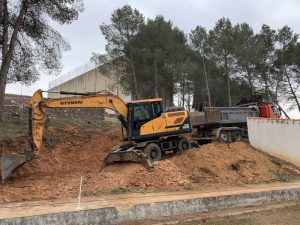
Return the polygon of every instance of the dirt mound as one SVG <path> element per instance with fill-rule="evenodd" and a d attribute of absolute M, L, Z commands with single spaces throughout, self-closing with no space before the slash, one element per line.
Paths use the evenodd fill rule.
<path fill-rule="evenodd" d="M 171 159 L 171 162 L 175 164 L 189 179 L 193 183 L 198 183 L 202 185 L 209 185 L 218 183 L 225 184 L 243 184 L 256 183 L 271 182 L 277 180 L 276 173 L 280 169 L 278 165 L 274 164 L 267 155 L 255 150 L 247 144 L 243 142 L 236 142 L 238 143 L 224 144 L 219 144 L 217 143 L 204 145 L 200 148 L 193 149 L 180 155 L 177 155 Z"/>
<path fill-rule="evenodd" d="M 6 202 L 32 200 L 39 200 L 57 198 L 66 198 L 76 196 L 78 184 L 80 177 L 100 170 L 104 158 L 114 145 L 118 145 L 122 143 L 120 139 L 121 135 L 120 129 L 112 129 L 105 131 L 96 133 L 82 132 L 79 128 L 73 127 L 66 127 L 65 129 L 54 127 L 49 127 L 46 132 L 45 151 L 41 154 L 39 158 L 28 163 L 19 168 L 13 175 L 11 179 L 4 184 L 0 184 L 0 202 Z M 12 140 L 6 140 L 2 142 L 4 149 L 2 152 L 15 152 L 26 146 L 27 142 L 27 136 Z"/>
<path fill-rule="evenodd" d="M 120 129 L 111 129 L 101 132 L 83 132 L 80 128 L 72 127 L 58 128 L 50 126 L 47 130 L 46 150 L 39 158 L 21 167 L 7 183 L 0 185 L 0 202 L 8 202 L 51 199 L 77 197 L 80 178 L 83 175 L 83 191 L 85 195 L 112 192 L 116 190 L 127 191 L 161 191 L 187 189 L 212 188 L 222 186 L 231 186 L 256 183 L 265 183 L 299 178 L 299 170 L 291 165 L 287 166 L 280 163 L 269 156 L 251 148 L 247 143 L 241 142 L 229 144 L 208 144 L 198 148 L 192 149 L 181 154 L 173 155 L 167 154 L 161 161 L 154 163 L 154 170 L 149 172 L 142 165 L 135 163 L 119 163 L 113 164 L 101 170 L 102 161 L 113 146 L 122 144 Z M 12 151 L 24 145 L 26 139 L 22 138 L 18 141 L 12 140 L 4 143 L 6 151 Z"/>
<path fill-rule="evenodd" d="M 46 149 L 37 160 L 35 160 L 23 166 L 17 171 L 16 176 L 32 174 L 46 173 L 56 175 L 59 173 L 87 172 L 94 171 L 96 167 L 100 167 L 103 160 L 114 144 L 119 144 L 121 140 L 110 138 L 110 134 L 116 131 L 109 131 L 107 133 L 97 133 L 93 134 L 81 133 L 75 128 L 66 127 L 63 131 L 58 130 L 54 131 L 59 133 L 58 137 L 53 137 L 49 140 L 46 140 Z M 63 141 L 55 139 L 63 139 Z M 47 133 L 48 137 L 49 133 Z"/>
<path fill-rule="evenodd" d="M 184 179 L 181 173 L 177 167 L 169 160 L 164 160 L 154 164 L 154 171 L 148 171 L 140 164 L 134 163 L 130 163 L 112 164 L 105 168 L 102 172 L 98 172 L 90 174 L 84 177 L 84 182 L 85 190 L 89 192 L 100 191 L 108 191 L 119 187 L 135 190 L 146 189 L 150 190 L 163 189 L 170 187 L 182 186 L 190 182 L 188 180 Z"/>
<path fill-rule="evenodd" d="M 192 149 L 181 154 L 170 156 L 154 164 L 154 170 L 150 172 L 138 164 L 130 163 L 114 164 L 107 167 L 101 172 L 90 174 L 84 178 L 84 188 L 90 192 L 96 191 L 106 191 L 120 187 L 135 190 L 171 190 L 179 187 L 188 188 L 207 187 L 216 185 L 227 186 L 249 184 L 267 183 L 281 180 L 278 175 L 284 171 L 291 175 L 295 172 L 287 171 L 280 165 L 274 163 L 269 156 L 252 148 L 247 143 L 241 142 L 229 144 L 208 144 L 201 147 Z"/>

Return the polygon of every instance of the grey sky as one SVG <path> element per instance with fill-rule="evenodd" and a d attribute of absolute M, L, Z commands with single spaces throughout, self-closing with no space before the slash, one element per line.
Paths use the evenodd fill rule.
<path fill-rule="evenodd" d="M 204 26 L 208 29 L 212 28 L 218 19 L 222 17 L 228 17 L 234 25 L 236 23 L 248 22 L 254 29 L 257 33 L 264 22 L 269 25 L 274 29 L 278 29 L 286 25 L 290 26 L 296 33 L 300 33 L 300 0 L 209 0 L 187 0 L 183 1 L 175 0 L 131 0 L 127 1 L 121 0 L 84 0 L 85 10 L 80 16 L 79 20 L 74 22 L 70 25 L 55 25 L 56 29 L 71 43 L 72 51 L 64 52 L 62 61 L 63 67 L 61 74 L 66 73 L 71 70 L 88 62 L 92 52 L 100 52 L 104 53 L 106 43 L 99 30 L 99 25 L 104 22 L 105 23 L 109 22 L 110 16 L 114 9 L 121 7 L 126 4 L 129 4 L 143 13 L 146 18 L 152 18 L 159 14 L 170 20 L 181 29 L 188 33 L 198 25 Z M 56 78 L 52 76 L 43 75 L 38 82 L 29 87 L 22 87 L 18 84 L 11 84 L 7 85 L 7 93 L 26 94 L 31 95 L 36 88 L 47 89 L 49 81 Z"/>

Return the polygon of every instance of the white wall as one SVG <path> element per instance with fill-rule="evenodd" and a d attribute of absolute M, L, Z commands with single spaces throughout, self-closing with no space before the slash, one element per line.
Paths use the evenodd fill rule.
<path fill-rule="evenodd" d="M 117 95 L 126 102 L 131 101 L 131 95 L 123 93 L 120 87 L 114 79 L 108 77 L 103 75 L 101 71 L 97 67 L 80 75 L 74 78 L 61 83 L 61 79 L 52 83 L 51 86 L 52 88 L 48 91 L 56 92 L 64 91 L 87 92 L 93 92 L 105 90 Z M 48 95 L 49 98 L 54 98 L 67 97 L 69 96 L 61 95 L 58 93 L 50 93 Z M 56 82 L 60 85 L 54 86 L 53 85 L 55 82 Z"/>
<path fill-rule="evenodd" d="M 282 159 L 293 163 L 298 166 L 300 166 L 300 120 L 276 119 L 254 118 L 247 118 L 248 132 L 250 144 L 254 147 L 262 150 L 270 154 Z"/>

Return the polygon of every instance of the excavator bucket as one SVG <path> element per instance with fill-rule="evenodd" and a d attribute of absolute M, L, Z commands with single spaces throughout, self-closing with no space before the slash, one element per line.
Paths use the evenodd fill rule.
<path fill-rule="evenodd" d="M 152 170 L 153 168 L 153 166 L 151 162 L 147 156 L 142 152 L 139 150 L 133 148 L 135 147 L 132 147 L 124 151 L 123 149 L 118 151 L 118 150 L 110 152 L 106 157 L 104 160 L 104 164 L 103 167 L 105 167 L 110 164 L 111 164 L 114 162 L 120 162 L 125 161 L 138 162 L 142 164 L 147 170 Z"/>
<path fill-rule="evenodd" d="M 12 172 L 17 168 L 26 162 L 27 162 L 26 156 L 23 154 L 11 153 L 7 153 L 9 154 L 5 154 L 1 159 L 1 163 L 0 161 L 1 167 L 2 183 L 8 178 L 10 177 Z"/>
<path fill-rule="evenodd" d="M 10 153 L 4 154 L 0 161 L 1 173 L 2 179 L 2 183 L 4 183 L 4 181 L 10 177 L 13 171 L 25 163 L 35 159 L 35 156 L 33 151 L 31 147 L 29 146 L 27 146 L 18 153 Z"/>

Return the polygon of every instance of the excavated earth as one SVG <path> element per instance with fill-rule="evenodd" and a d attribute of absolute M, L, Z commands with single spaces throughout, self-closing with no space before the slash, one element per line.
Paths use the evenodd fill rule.
<path fill-rule="evenodd" d="M 121 144 L 121 130 L 116 128 L 100 132 L 84 132 L 79 128 L 68 126 L 63 129 L 48 127 L 46 137 L 46 151 L 42 153 L 41 157 L 19 168 L 7 182 L 0 185 L 0 203 L 7 202 L 15 202 L 37 200 L 74 198 L 78 195 L 80 176 L 83 176 L 83 195 L 94 195 L 108 193 L 121 193 L 131 191 L 139 192 L 152 191 L 198 190 L 213 189 L 251 184 L 278 182 L 286 182 L 300 178 L 299 168 L 254 149 L 246 142 L 240 142 L 228 144 L 211 143 L 185 152 L 181 154 L 166 154 L 162 160 L 154 164 L 154 170 L 149 172 L 142 165 L 135 163 L 116 163 L 101 169 L 102 161 L 113 146 Z M 4 152 L 13 152 L 25 146 L 27 142 L 25 137 L 15 139 L 5 140 L 0 145 L 0 155 Z"/>

